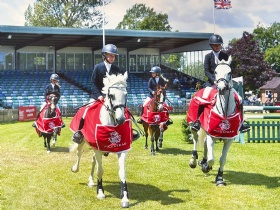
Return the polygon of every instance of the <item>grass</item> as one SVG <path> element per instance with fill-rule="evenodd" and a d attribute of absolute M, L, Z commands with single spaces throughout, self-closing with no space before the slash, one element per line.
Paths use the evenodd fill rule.
<path fill-rule="evenodd" d="M 171 117 L 174 122 L 164 134 L 163 148 L 152 158 L 150 151 L 144 149 L 145 141 L 143 137 L 133 143 L 132 148 L 128 155 L 127 162 L 127 179 L 130 196 L 130 209 L 154 209 L 185 209 L 266 209 L 273 210 L 280 209 L 279 197 L 280 193 L 279 158 L 280 143 L 247 143 L 243 145 L 235 141 L 231 147 L 225 168 L 224 177 L 228 185 L 224 187 L 216 187 L 214 181 L 218 168 L 218 164 L 222 143 L 218 142 L 215 146 L 215 155 L 216 161 L 213 169 L 208 175 L 204 175 L 200 168 L 192 169 L 187 165 L 191 155 L 192 145 L 183 140 L 181 129 L 181 123 L 185 115 L 172 115 Z M 87 147 L 82 158 L 80 172 L 73 174 L 70 170 L 75 161 L 75 152 L 68 152 L 72 134 L 68 127 L 72 118 L 64 118 L 66 126 L 59 137 L 55 148 L 48 155 L 43 145 L 43 139 L 39 138 L 31 126 L 32 122 L 20 122 L 0 125 L 0 176 L 1 180 L 0 199 L 0 209 L 6 210 L 15 209 L 19 210 L 32 209 L 65 209 L 69 210 L 86 209 L 121 209 L 119 196 L 120 192 L 118 173 L 117 156 L 113 154 L 103 158 L 104 174 L 103 180 L 104 184 L 106 199 L 101 201 L 96 198 L 96 189 L 87 187 L 87 181 L 91 168 L 92 149 Z M 202 157 L 202 152 L 200 147 L 198 156 Z"/>

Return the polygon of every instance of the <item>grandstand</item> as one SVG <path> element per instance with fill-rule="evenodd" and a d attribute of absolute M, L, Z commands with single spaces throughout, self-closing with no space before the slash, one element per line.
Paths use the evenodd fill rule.
<path fill-rule="evenodd" d="M 102 60 L 101 52 L 103 40 L 103 31 L 99 29 L 62 28 L 50 27 L 2 26 L 0 27 L 0 109 L 16 109 L 21 106 L 36 106 L 38 110 L 44 100 L 44 89 L 47 84 L 52 73 L 56 73 L 60 76 L 61 92 L 61 98 L 59 102 L 60 107 L 64 116 L 71 116 L 77 111 L 74 109 L 88 102 L 91 85 L 91 75 L 93 67 Z M 167 77 L 170 81 L 166 101 L 171 104 L 175 113 L 184 113 L 186 109 L 185 106 L 186 95 L 188 100 L 194 91 L 194 87 L 183 84 L 181 90 L 172 89 L 172 74 L 182 73 L 182 70 L 201 59 L 202 51 L 209 50 L 208 40 L 212 33 L 178 32 L 148 31 L 122 30 L 113 30 L 109 29 L 105 30 L 106 38 L 106 43 L 113 43 L 117 45 L 119 54 L 115 62 L 122 70 L 126 70 L 129 74 L 128 81 L 128 89 L 127 104 L 131 111 L 135 114 L 139 113 L 139 105 L 143 102 L 147 95 L 147 83 L 150 76 L 149 70 L 154 66 L 161 66 L 162 70 L 171 70 L 163 73 L 171 74 Z M 200 78 L 198 71 L 199 65 L 195 65 L 195 68 L 189 68 L 188 75 L 192 78 Z M 176 61 L 174 67 L 169 66 L 169 58 L 174 56 L 179 58 L 180 66 Z"/>
<path fill-rule="evenodd" d="M 0 80 L 1 84 L 6 84 L 1 87 L 0 94 L 0 99 L 2 99 L 2 106 L 7 109 L 16 109 L 20 106 L 36 106 L 38 110 L 44 100 L 44 89 L 47 84 L 52 73 L 51 71 L 15 71 L 7 70 L 5 71 L 0 71 Z M 59 103 L 63 115 L 72 116 L 75 112 L 76 108 L 87 103 L 89 99 L 89 95 L 91 87 L 91 76 L 92 70 L 80 71 L 63 71 L 59 72 L 61 89 L 61 97 Z M 147 80 L 136 74 L 129 74 L 128 81 L 128 89 L 127 104 L 133 114 L 139 114 L 139 105 L 144 101 L 147 96 Z M 167 92 L 167 103 L 173 106 L 175 112 L 184 112 L 186 108 L 185 105 L 185 98 L 180 96 L 180 92 L 170 89 Z"/>

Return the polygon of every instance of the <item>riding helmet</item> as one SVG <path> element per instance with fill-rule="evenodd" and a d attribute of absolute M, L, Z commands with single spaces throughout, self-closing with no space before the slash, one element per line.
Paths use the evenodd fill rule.
<path fill-rule="evenodd" d="M 59 81 L 59 76 L 57 74 L 53 74 L 50 76 L 50 80 L 54 80 Z"/>
<path fill-rule="evenodd" d="M 152 73 L 161 74 L 161 68 L 157 66 L 156 66 L 152 67 L 152 68 L 150 72 Z"/>
<path fill-rule="evenodd" d="M 115 54 L 113 55 L 118 55 L 118 49 L 115 45 L 111 44 L 109 44 L 105 45 L 102 49 L 102 55 L 104 55 L 106 53 Z"/>
<path fill-rule="evenodd" d="M 223 40 L 221 36 L 216 34 L 212 35 L 209 39 L 209 45 L 216 44 L 223 44 Z"/>

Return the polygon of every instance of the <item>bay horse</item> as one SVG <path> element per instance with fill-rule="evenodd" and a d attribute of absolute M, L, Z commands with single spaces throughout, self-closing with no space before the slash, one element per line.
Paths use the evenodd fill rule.
<path fill-rule="evenodd" d="M 241 98 L 236 92 L 233 87 L 232 74 L 230 64 L 232 60 L 230 55 L 228 61 L 220 61 L 216 58 L 217 66 L 215 70 L 216 88 L 209 87 L 199 90 L 192 99 L 188 111 L 187 120 L 190 125 L 196 120 L 197 111 L 199 106 L 203 106 L 204 110 L 199 119 L 201 123 L 201 129 L 197 132 L 191 130 L 193 137 L 193 142 L 194 144 L 191 158 L 189 164 L 190 168 L 195 168 L 197 165 L 198 154 L 196 148 L 199 141 L 203 147 L 203 159 L 198 162 L 204 173 L 208 173 L 214 164 L 214 145 L 216 140 L 223 141 L 222 155 L 220 157 L 220 165 L 215 180 L 216 186 L 225 186 L 226 184 L 223 178 L 223 173 L 226 160 L 229 149 L 234 139 L 238 134 L 239 128 L 243 120 L 240 105 L 241 107 Z"/>
<path fill-rule="evenodd" d="M 57 140 L 57 135 L 60 135 L 61 129 L 61 128 L 65 127 L 64 123 L 63 123 L 60 111 L 57 105 L 58 101 L 58 97 L 54 94 L 49 94 L 47 102 L 43 109 L 40 111 L 39 116 L 35 123 L 36 127 L 36 132 L 38 133 L 39 137 L 43 136 L 44 141 L 44 145 L 47 149 L 48 154 L 51 150 L 51 146 L 54 148 Z M 52 145 L 50 144 L 51 140 L 52 138 Z"/>
<path fill-rule="evenodd" d="M 156 151 L 159 151 L 162 146 L 163 138 L 163 133 L 167 128 L 166 122 L 169 118 L 166 111 L 164 111 L 164 107 L 165 89 L 158 85 L 156 90 L 154 93 L 154 97 L 142 108 L 144 108 L 143 115 L 141 116 L 143 123 L 143 127 L 145 135 L 145 149 L 148 149 L 148 137 L 150 133 L 151 143 L 151 155 L 154 156 Z"/>
<path fill-rule="evenodd" d="M 91 187 L 94 185 L 94 169 L 97 164 L 97 199 L 104 199 L 105 197 L 102 181 L 103 174 L 104 172 L 102 164 L 102 156 L 108 153 L 116 153 L 118 157 L 119 169 L 119 174 L 121 189 L 121 207 L 125 208 L 129 208 L 128 191 L 126 180 L 126 174 L 125 163 L 128 151 L 130 150 L 132 139 L 132 124 L 128 114 L 126 111 L 127 83 L 126 84 L 127 77 L 127 73 L 116 75 L 108 75 L 103 79 L 104 85 L 102 92 L 107 95 L 103 101 L 96 101 L 89 105 L 86 116 L 84 120 L 84 126 L 81 131 L 83 134 L 84 138 L 81 144 L 74 143 L 74 147 L 76 146 L 77 151 L 76 153 L 77 157 L 76 162 L 71 169 L 72 172 L 78 172 L 80 161 L 83 151 L 83 146 L 87 143 L 93 148 L 94 154 L 92 160 L 92 169 L 89 178 L 88 186 Z M 73 132 L 77 131 L 79 123 L 80 116 L 83 115 L 85 107 L 82 107 L 77 113 L 71 122 L 70 127 Z"/>

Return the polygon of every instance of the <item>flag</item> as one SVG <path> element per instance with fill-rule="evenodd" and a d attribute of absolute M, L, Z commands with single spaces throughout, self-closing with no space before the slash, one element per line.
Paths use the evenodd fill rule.
<path fill-rule="evenodd" d="M 228 9 L 232 8 L 231 4 L 231 0 L 214 0 L 214 5 L 215 9 Z"/>

